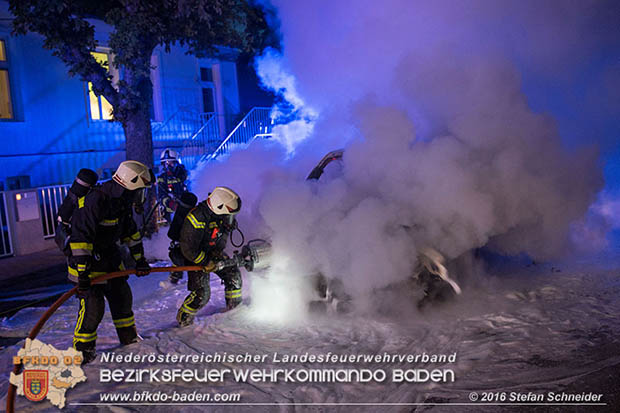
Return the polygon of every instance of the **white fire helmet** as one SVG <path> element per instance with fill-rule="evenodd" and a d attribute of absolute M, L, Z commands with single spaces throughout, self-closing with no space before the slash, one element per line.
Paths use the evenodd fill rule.
<path fill-rule="evenodd" d="M 113 176 L 113 180 L 128 190 L 134 190 L 144 188 L 151 186 L 153 180 L 151 171 L 147 166 L 137 161 L 129 160 L 121 163 Z"/>
<path fill-rule="evenodd" d="M 160 156 L 160 161 L 161 163 L 168 162 L 172 162 L 174 161 L 179 162 L 179 157 L 178 153 L 174 150 L 169 148 L 165 148 L 162 152 Z"/>
<path fill-rule="evenodd" d="M 213 213 L 220 215 L 233 215 L 239 212 L 241 207 L 241 200 L 237 193 L 226 187 L 216 187 L 209 195 L 207 199 L 207 204 Z"/>

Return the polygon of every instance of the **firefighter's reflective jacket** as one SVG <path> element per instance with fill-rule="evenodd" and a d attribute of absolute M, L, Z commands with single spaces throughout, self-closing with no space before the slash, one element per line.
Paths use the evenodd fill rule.
<path fill-rule="evenodd" d="M 94 189 L 84 197 L 78 199 L 78 205 L 73 214 L 70 244 L 72 255 L 69 266 L 69 278 L 76 281 L 79 273 L 89 272 L 91 278 L 122 268 L 121 258 L 117 243 L 121 241 L 127 245 L 135 260 L 143 258 L 144 252 L 140 233 L 132 216 L 131 201 L 122 196 L 124 189 L 111 180 Z"/>
<path fill-rule="evenodd" d="M 183 192 L 187 191 L 187 187 L 186 182 L 188 174 L 184 165 L 179 164 L 172 169 L 165 169 L 164 172 L 159 175 L 157 179 L 157 187 L 158 199 L 164 203 L 164 206 L 168 207 L 165 202 L 170 198 L 179 199 Z"/>
<path fill-rule="evenodd" d="M 204 200 L 188 213 L 185 219 L 181 230 L 180 243 L 181 250 L 185 258 L 193 263 L 201 265 L 205 264 L 210 260 L 221 257 L 224 250 L 230 233 L 234 227 L 235 222 L 234 218 L 229 215 L 216 215 L 210 209 Z M 232 217 L 232 221 L 228 220 Z"/>

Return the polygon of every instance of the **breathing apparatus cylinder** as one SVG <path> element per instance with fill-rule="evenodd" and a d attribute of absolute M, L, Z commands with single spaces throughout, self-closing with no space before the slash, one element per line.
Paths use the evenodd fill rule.
<path fill-rule="evenodd" d="M 167 234 L 170 239 L 174 241 L 178 242 L 180 238 L 180 235 L 183 223 L 189 211 L 195 207 L 198 201 L 196 195 L 190 192 L 184 192 L 178 200 L 178 205 L 172 221 Z"/>

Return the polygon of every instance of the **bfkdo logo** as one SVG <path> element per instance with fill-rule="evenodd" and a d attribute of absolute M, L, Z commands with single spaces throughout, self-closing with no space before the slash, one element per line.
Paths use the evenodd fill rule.
<path fill-rule="evenodd" d="M 37 402 L 44 400 L 48 392 L 49 386 L 49 372 L 45 370 L 24 370 L 23 375 L 23 386 L 24 396 L 29 400 Z"/>

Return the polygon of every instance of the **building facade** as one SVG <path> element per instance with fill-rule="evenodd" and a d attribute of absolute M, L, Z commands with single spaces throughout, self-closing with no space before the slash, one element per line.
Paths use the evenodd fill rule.
<path fill-rule="evenodd" d="M 6 2 L 0 2 L 0 190 L 68 183 L 82 166 L 97 170 L 102 178 L 106 178 L 124 158 L 124 134 L 120 123 L 111 120 L 109 102 L 93 94 L 88 83 L 68 75 L 67 67 L 48 50 L 42 48 L 43 40 L 40 35 L 11 36 L 11 16 Z M 153 102 L 150 107 L 156 160 L 163 148 L 171 146 L 183 153 L 188 141 L 199 132 L 216 145 L 238 119 L 240 109 L 236 65 L 234 61 L 198 58 L 186 54 L 182 47 L 173 47 L 169 53 L 158 47 L 152 57 Z M 109 28 L 101 22 L 94 21 L 98 43 L 103 46 L 92 52 L 96 59 L 103 64 L 113 61 L 113 56 L 105 46 Z M 109 65 L 112 78 L 117 81 L 123 75 Z M 185 152 L 188 158 L 193 155 L 189 152 Z"/>

